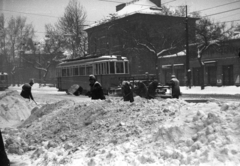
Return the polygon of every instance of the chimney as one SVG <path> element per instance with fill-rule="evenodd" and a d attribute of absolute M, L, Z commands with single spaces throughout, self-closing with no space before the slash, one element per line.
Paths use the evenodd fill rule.
<path fill-rule="evenodd" d="M 116 12 L 122 9 L 126 6 L 126 3 L 123 3 L 116 6 Z"/>
<path fill-rule="evenodd" d="M 159 7 L 161 7 L 161 0 L 149 0 L 158 6 Z"/>

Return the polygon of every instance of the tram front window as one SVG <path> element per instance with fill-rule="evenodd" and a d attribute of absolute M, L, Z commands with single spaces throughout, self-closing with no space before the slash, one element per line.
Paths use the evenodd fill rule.
<path fill-rule="evenodd" d="M 124 73 L 124 67 L 123 62 L 116 62 L 116 73 Z"/>
<path fill-rule="evenodd" d="M 110 62 L 110 74 L 115 74 L 115 71 L 114 62 Z"/>

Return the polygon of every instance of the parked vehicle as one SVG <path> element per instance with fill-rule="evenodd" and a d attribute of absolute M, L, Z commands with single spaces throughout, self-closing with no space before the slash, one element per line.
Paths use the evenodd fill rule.
<path fill-rule="evenodd" d="M 67 91 L 72 85 L 76 84 L 80 85 L 83 89 L 83 93 L 86 93 L 89 89 L 89 75 L 94 74 L 98 82 L 100 82 L 103 88 L 105 94 L 108 94 L 111 88 L 112 87 L 116 87 L 121 83 L 120 77 L 126 77 L 130 76 L 129 71 L 129 62 L 126 57 L 122 57 L 117 55 L 104 55 L 102 56 L 92 56 L 66 60 L 57 66 L 57 88 L 61 91 Z"/>
<path fill-rule="evenodd" d="M 4 90 L 8 88 L 9 87 L 8 74 L 4 72 L 0 72 L 0 90 Z"/>

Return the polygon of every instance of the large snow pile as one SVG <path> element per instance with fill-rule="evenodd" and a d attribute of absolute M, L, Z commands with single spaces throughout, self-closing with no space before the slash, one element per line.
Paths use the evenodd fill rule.
<path fill-rule="evenodd" d="M 187 103 L 182 100 L 167 99 L 165 100 L 148 100 L 136 97 L 134 103 L 124 102 L 118 98 L 108 99 L 104 101 L 95 101 L 73 104 L 69 101 L 55 103 L 55 105 L 51 105 L 45 106 L 34 111 L 35 113 L 40 112 L 39 116 L 28 125 L 23 126 L 10 134 L 4 134 L 6 142 L 13 142 L 15 137 L 23 153 L 30 151 L 32 161 L 31 165 L 46 166 L 56 165 L 87 166 L 103 166 L 107 165 L 118 166 L 155 165 L 160 166 L 191 165 L 229 165 L 240 165 L 240 103 L 233 102 L 225 103 L 216 101 L 212 101 L 208 103 Z M 45 114 L 41 112 L 48 112 Z"/>
<path fill-rule="evenodd" d="M 14 90 L 8 90 L 10 91 L 6 91 L 0 94 L 0 127 L 6 127 L 10 125 L 17 124 L 20 122 L 25 120 L 30 116 L 32 108 L 34 108 L 35 103 L 32 103 L 25 99 L 20 96 L 19 92 L 18 92 Z"/>

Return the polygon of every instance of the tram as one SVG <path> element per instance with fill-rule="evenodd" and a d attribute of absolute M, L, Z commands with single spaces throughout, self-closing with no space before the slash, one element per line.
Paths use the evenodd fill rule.
<path fill-rule="evenodd" d="M 110 91 L 111 87 L 118 87 L 121 82 L 121 78 L 130 76 L 129 67 L 129 62 L 127 58 L 119 55 L 103 55 L 101 56 L 92 56 L 66 60 L 61 63 L 57 66 L 57 87 L 59 91 L 67 91 L 72 85 L 77 84 L 83 88 L 83 92 L 87 92 L 90 89 L 89 84 L 89 75 L 94 74 L 98 82 L 100 82 L 106 95 Z"/>
<path fill-rule="evenodd" d="M 0 90 L 4 90 L 8 88 L 9 86 L 8 78 L 8 74 L 4 72 L 0 72 Z"/>

